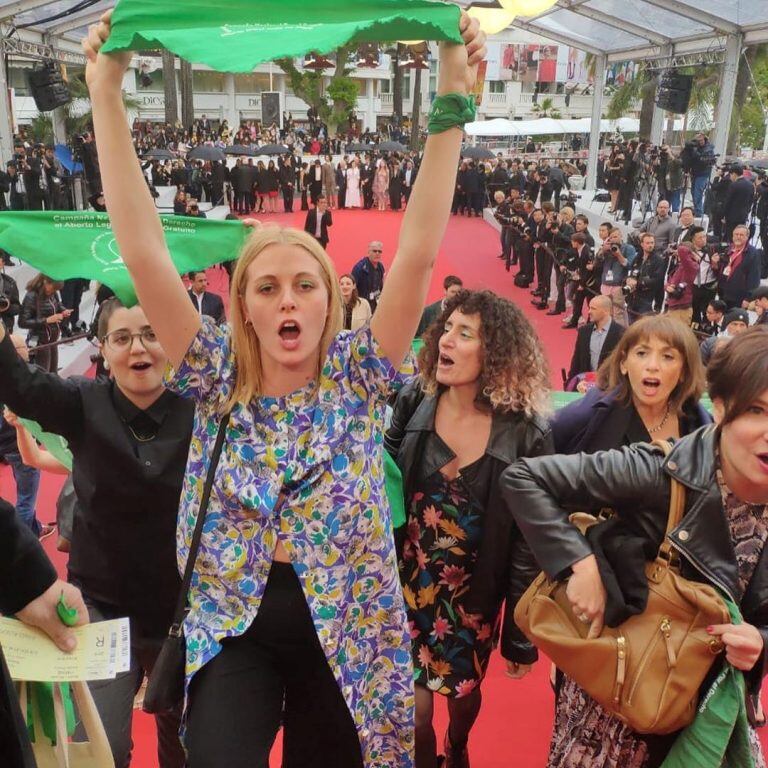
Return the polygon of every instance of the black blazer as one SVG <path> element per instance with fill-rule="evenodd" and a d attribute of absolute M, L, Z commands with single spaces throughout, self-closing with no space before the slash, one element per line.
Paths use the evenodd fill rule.
<path fill-rule="evenodd" d="M 324 248 L 329 243 L 328 228 L 333 225 L 331 211 L 326 210 L 323 215 L 321 226 L 321 233 L 319 238 L 316 238 Z M 308 211 L 304 227 L 304 231 L 315 237 L 317 221 L 317 209 L 314 208 Z"/>
<path fill-rule="evenodd" d="M 723 218 L 732 223 L 742 223 L 746 222 L 752 208 L 755 196 L 755 189 L 753 184 L 745 178 L 741 177 L 731 184 L 726 194 L 723 209 Z"/>
<path fill-rule="evenodd" d="M 202 314 L 208 316 L 212 317 L 217 324 L 223 324 L 226 320 L 224 306 L 222 299 L 216 294 L 204 291 L 202 303 Z M 192 290 L 188 290 L 188 294 L 195 308 L 198 308 L 198 301 Z"/>
<path fill-rule="evenodd" d="M 594 323 L 589 322 L 578 330 L 576 342 L 568 376 L 569 380 L 579 374 L 591 371 L 590 346 L 591 335 L 595 327 Z M 603 362 L 613 350 L 624 333 L 624 327 L 612 320 L 609 327 L 604 344 L 599 357 L 599 365 Z"/>

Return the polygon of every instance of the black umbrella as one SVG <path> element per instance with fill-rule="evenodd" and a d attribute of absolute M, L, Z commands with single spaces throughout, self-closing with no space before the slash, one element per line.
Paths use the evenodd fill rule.
<path fill-rule="evenodd" d="M 216 147 L 208 145 L 194 147 L 187 155 L 188 159 L 193 160 L 209 161 L 226 162 L 226 157 L 223 151 Z"/>
<path fill-rule="evenodd" d="M 350 152 L 367 152 L 373 149 L 375 145 L 371 144 L 359 143 L 351 143 L 347 145 L 346 150 Z"/>
<path fill-rule="evenodd" d="M 238 156 L 255 156 L 255 151 L 251 147 L 242 145 L 233 145 L 225 148 L 223 152 L 227 155 Z"/>
<path fill-rule="evenodd" d="M 491 151 L 485 147 L 475 146 L 471 146 L 462 149 L 461 156 L 468 159 L 477 160 L 493 159 L 495 157 L 492 151 Z"/>
<path fill-rule="evenodd" d="M 150 150 L 144 154 L 144 158 L 150 159 L 167 160 L 173 160 L 177 158 L 177 157 L 174 153 L 166 149 L 156 148 Z"/>
<path fill-rule="evenodd" d="M 763 160 L 748 161 L 748 165 L 751 169 L 756 170 L 768 170 L 768 159 Z"/>
<path fill-rule="evenodd" d="M 275 144 L 268 144 L 255 149 L 255 155 L 260 155 L 273 156 L 286 154 L 290 153 L 290 149 L 287 146 Z"/>
<path fill-rule="evenodd" d="M 404 145 L 398 142 L 392 141 L 385 141 L 378 144 L 377 147 L 378 151 L 383 152 L 405 152 L 409 149 Z"/>

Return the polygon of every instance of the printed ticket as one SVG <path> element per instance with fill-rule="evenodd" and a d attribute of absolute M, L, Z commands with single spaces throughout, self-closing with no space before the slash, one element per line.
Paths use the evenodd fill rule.
<path fill-rule="evenodd" d="M 12 678 L 18 680 L 48 682 L 67 682 L 112 679 L 119 673 L 128 671 L 130 664 L 130 630 L 128 618 L 97 622 L 72 629 L 77 641 L 77 648 L 71 654 L 60 651 L 49 637 L 40 630 L 13 619 L 0 617 L 0 644 Z"/>

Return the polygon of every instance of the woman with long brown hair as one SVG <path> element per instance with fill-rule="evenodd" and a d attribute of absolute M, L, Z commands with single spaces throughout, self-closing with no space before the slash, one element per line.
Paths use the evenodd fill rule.
<path fill-rule="evenodd" d="M 58 369 L 58 348 L 54 346 L 38 350 L 35 348 L 52 344 L 61 338 L 61 323 L 72 314 L 72 310 L 64 308 L 58 293 L 64 283 L 55 281 L 44 274 L 40 273 L 30 280 L 26 287 L 27 292 L 22 303 L 19 319 L 19 327 L 28 330 L 27 343 L 31 350 L 36 365 L 48 372 L 56 373 Z"/>
<path fill-rule="evenodd" d="M 492 650 L 500 638 L 509 676 L 516 679 L 526 675 L 537 654 L 514 624 L 512 610 L 538 569 L 516 526 L 511 522 L 497 488 L 500 474 L 519 457 L 552 453 L 551 434 L 546 418 L 549 408 L 549 371 L 538 337 L 521 311 L 511 302 L 488 291 L 462 291 L 447 301 L 444 310 L 425 334 L 419 364 L 420 376 L 399 393 L 385 445 L 402 472 L 408 517 L 400 561 L 400 575 L 407 605 L 416 685 L 416 768 L 437 767 L 437 741 L 432 722 L 435 692 L 448 698 L 449 726 L 445 736 L 446 765 L 458 768 L 469 766 L 468 738 L 481 706 L 481 686 Z M 500 633 L 498 618 L 503 600 L 507 606 Z"/>

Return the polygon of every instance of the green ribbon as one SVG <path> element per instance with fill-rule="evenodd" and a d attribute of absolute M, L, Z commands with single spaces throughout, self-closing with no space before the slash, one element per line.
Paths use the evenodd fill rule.
<path fill-rule="evenodd" d="M 54 705 L 54 685 L 59 685 L 65 716 L 66 729 L 69 736 L 73 735 L 76 727 L 76 720 L 70 687 L 68 683 L 27 682 L 28 695 L 26 719 L 29 737 L 30 741 L 34 743 L 36 739 L 34 728 L 33 705 L 33 698 L 36 700 L 44 736 L 55 746 L 57 742 L 57 734 Z"/>
<path fill-rule="evenodd" d="M 428 129 L 429 134 L 438 134 L 455 127 L 463 127 L 466 123 L 474 121 L 476 114 L 476 108 L 474 96 L 466 96 L 456 93 L 452 93 L 436 97 L 432 105 L 429 116 Z"/>
<path fill-rule="evenodd" d="M 452 3 L 429 0 L 219 0 L 188 0 L 166 3 L 155 0 L 120 0 L 112 16 L 112 33 L 102 51 L 135 50 L 165 48 L 189 61 L 205 64 L 215 70 L 226 72 L 251 72 L 258 64 L 280 58 L 302 56 L 311 51 L 328 53 L 348 43 L 389 42 L 400 40 L 443 40 L 462 43 L 459 27 L 460 8 Z"/>
<path fill-rule="evenodd" d="M 754 768 L 754 763 L 749 737 L 749 727 L 746 710 L 744 674 L 725 661 L 724 667 L 700 703 L 695 719 L 676 739 L 661 768 Z M 744 622 L 738 607 L 726 595 L 720 593 L 730 612 L 733 625 Z"/>

